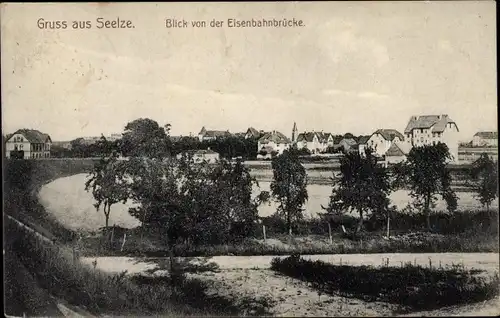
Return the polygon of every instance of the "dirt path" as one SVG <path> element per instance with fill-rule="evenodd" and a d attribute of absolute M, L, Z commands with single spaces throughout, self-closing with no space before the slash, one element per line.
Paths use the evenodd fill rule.
<path fill-rule="evenodd" d="M 303 258 L 313 260 L 320 260 L 334 264 L 347 264 L 356 266 L 363 265 L 368 265 L 381 266 L 389 258 L 389 266 L 401 266 L 401 262 L 411 262 L 425 266 L 429 266 L 429 258 L 432 266 L 459 264 L 463 264 L 466 268 L 473 268 L 486 270 L 491 273 L 498 272 L 500 261 L 498 253 L 394 253 L 390 254 L 366 254 L 304 255 Z M 106 257 L 81 258 L 82 262 L 90 265 L 95 260 L 97 260 L 97 268 L 110 272 L 114 272 L 118 273 L 127 270 L 129 274 L 145 272 L 147 270 L 162 269 L 157 266 L 158 258 L 107 257 Z M 221 269 L 269 269 L 271 260 L 276 256 L 214 256 L 216 257 L 190 258 L 191 263 L 214 263 Z"/>
<path fill-rule="evenodd" d="M 394 316 L 397 306 L 380 302 L 366 302 L 358 299 L 327 295 L 320 295 L 305 282 L 278 274 L 269 269 L 272 256 L 220 256 L 207 258 L 189 258 L 190 264 L 211 265 L 216 265 L 217 271 L 200 272 L 187 275 L 200 279 L 208 283 L 208 293 L 231 299 L 237 304 L 252 299 L 255 305 L 242 304 L 242 307 L 255 308 L 261 306 L 267 306 L 270 313 L 274 316 Z M 492 274 L 499 269 L 499 254 L 493 253 L 470 253 L 466 254 L 452 253 L 437 253 L 435 254 L 360 254 L 338 255 L 321 255 L 303 256 L 307 259 L 320 260 L 332 263 L 342 263 L 356 266 L 363 265 L 370 265 L 379 266 L 389 258 L 389 266 L 400 266 L 401 262 L 410 262 L 422 265 L 429 266 L 429 256 L 433 266 L 457 264 L 462 264 L 467 268 L 483 269 Z M 165 274 L 165 259 L 114 257 L 99 257 L 97 261 L 97 267 L 105 271 L 118 273 L 127 270 L 129 274 L 146 273 L 160 275 Z M 497 299 L 480 304 L 451 307 L 433 311 L 414 313 L 407 316 L 436 316 L 459 315 L 490 315 L 498 313 L 500 305 Z M 83 258 L 82 262 L 90 265 L 97 258 Z"/>
<path fill-rule="evenodd" d="M 350 299 L 343 297 L 327 295 L 321 295 L 315 290 L 311 288 L 304 282 L 288 277 L 279 275 L 268 269 L 224 269 L 217 273 L 210 272 L 193 274 L 189 276 L 208 282 L 210 287 L 209 292 L 216 293 L 221 296 L 237 300 L 254 298 L 255 302 L 270 304 L 269 312 L 274 316 L 282 317 L 345 316 L 389 316 L 397 307 L 384 303 L 369 303 L 356 299 Z"/>

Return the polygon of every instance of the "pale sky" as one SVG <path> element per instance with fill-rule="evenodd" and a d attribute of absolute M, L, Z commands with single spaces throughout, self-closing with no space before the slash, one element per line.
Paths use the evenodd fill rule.
<path fill-rule="evenodd" d="M 322 130 L 334 133 L 370 134 L 378 128 L 392 128 L 403 131 L 411 115 L 447 114 L 458 123 L 462 140 L 470 139 L 477 130 L 497 130 L 496 53 L 496 13 L 494 1 L 466 2 L 434 2 L 206 3 L 33 4 L 2 4 L 1 21 L 2 131 L 8 134 L 19 128 L 32 128 L 50 134 L 53 140 L 69 140 L 79 137 L 122 132 L 126 122 L 146 116 L 161 124 L 172 124 L 172 135 L 196 134 L 202 128 L 243 132 L 250 126 L 265 130 L 278 130 L 289 136 L 295 120 L 299 130 Z M 303 19 L 305 28 L 202 28 L 168 29 L 164 27 L 166 18 L 211 20 L 274 18 Z M 39 18 L 47 20 L 92 20 L 93 28 L 89 30 L 41 30 L 36 26 Z M 135 29 L 96 29 L 97 17 L 131 19 Z"/>

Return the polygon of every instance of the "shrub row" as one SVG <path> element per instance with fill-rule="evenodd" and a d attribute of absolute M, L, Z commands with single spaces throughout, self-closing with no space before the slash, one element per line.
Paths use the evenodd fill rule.
<path fill-rule="evenodd" d="M 354 297 L 368 301 L 382 301 L 401 305 L 403 309 L 411 309 L 428 310 L 446 306 L 483 301 L 498 296 L 500 280 L 497 274 L 489 279 L 477 276 L 477 272 L 458 267 L 442 268 L 415 266 L 409 263 L 401 267 L 383 267 L 334 265 L 319 261 L 306 261 L 297 254 L 284 259 L 274 258 L 271 263 L 271 269 L 291 277 L 312 283 L 314 287 L 323 293 L 332 294 L 339 293 L 344 296 Z"/>

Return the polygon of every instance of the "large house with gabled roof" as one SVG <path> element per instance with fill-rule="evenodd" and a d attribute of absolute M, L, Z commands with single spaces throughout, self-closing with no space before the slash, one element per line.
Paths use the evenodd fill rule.
<path fill-rule="evenodd" d="M 291 146 L 291 142 L 289 138 L 279 131 L 273 130 L 273 131 L 266 133 L 260 138 L 258 140 L 257 150 L 258 152 L 258 157 L 266 157 L 270 156 L 273 152 L 279 155 L 283 153 L 283 151 L 287 149 Z M 266 152 L 266 155 L 262 155 L 263 152 Z"/>
<path fill-rule="evenodd" d="M 311 131 L 313 132 L 305 132 L 298 134 L 296 141 L 297 149 L 307 148 L 312 154 L 320 153 L 325 152 L 327 148 L 333 146 L 334 142 L 333 134 L 329 133 L 319 132 Z"/>
<path fill-rule="evenodd" d="M 203 126 L 198 135 L 200 142 L 206 141 L 215 140 L 219 138 L 222 138 L 231 136 L 231 134 L 228 130 L 224 131 L 218 130 L 208 130 L 204 127 Z"/>
<path fill-rule="evenodd" d="M 394 129 L 378 129 L 370 136 L 366 143 L 366 147 L 372 148 L 374 154 L 380 157 L 384 156 L 389 149 L 393 143 L 399 143 L 404 141 L 404 136 L 398 131 Z"/>
<path fill-rule="evenodd" d="M 6 158 L 31 159 L 46 158 L 50 158 L 50 153 L 52 141 L 49 135 L 33 129 L 20 129 L 6 137 L 5 154 Z"/>
<path fill-rule="evenodd" d="M 446 144 L 452 157 L 452 161 L 458 161 L 458 143 L 459 145 L 458 134 L 459 130 L 457 124 L 448 115 L 444 114 L 442 115 L 436 115 L 412 116 L 410 119 L 404 132 L 406 142 L 413 147 L 436 144 L 440 142 Z"/>

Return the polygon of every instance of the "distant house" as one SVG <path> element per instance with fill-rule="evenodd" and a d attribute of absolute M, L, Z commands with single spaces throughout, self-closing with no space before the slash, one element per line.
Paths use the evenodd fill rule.
<path fill-rule="evenodd" d="M 488 131 L 481 131 L 483 132 L 478 132 L 473 136 L 472 145 L 474 147 L 498 147 L 498 132 Z"/>
<path fill-rule="evenodd" d="M 310 150 L 312 154 L 320 153 L 325 152 L 328 147 L 333 145 L 334 142 L 333 135 L 329 133 L 320 132 L 316 132 L 305 132 L 298 134 L 296 142 L 297 148 L 300 149 L 306 148 Z"/>
<path fill-rule="evenodd" d="M 106 136 L 104 137 L 108 140 L 106 141 L 113 141 L 120 140 L 122 138 L 122 134 L 112 134 L 110 136 Z"/>
<path fill-rule="evenodd" d="M 369 147 L 374 150 L 374 154 L 378 155 L 380 157 L 384 156 L 393 143 L 396 143 L 404 141 L 404 136 L 398 131 L 394 129 L 378 129 L 370 136 L 365 147 Z"/>
<path fill-rule="evenodd" d="M 7 137 L 5 148 L 7 158 L 33 159 L 40 158 L 50 158 L 50 153 L 52 141 L 49 135 L 33 129 L 20 129 Z"/>
<path fill-rule="evenodd" d="M 222 138 L 231 136 L 231 133 L 228 131 L 210 130 L 206 130 L 204 126 L 202 128 L 198 135 L 200 142 L 206 141 L 215 140 L 219 138 Z"/>
<path fill-rule="evenodd" d="M 353 138 L 343 138 L 339 143 L 339 147 L 345 152 L 350 152 L 358 150 L 357 143 L 355 139 Z"/>
<path fill-rule="evenodd" d="M 65 149 L 71 150 L 72 148 L 72 146 L 71 141 L 53 141 L 52 143 L 52 147 L 59 147 Z"/>
<path fill-rule="evenodd" d="M 398 142 L 400 143 L 392 143 L 388 150 L 385 153 L 385 161 L 386 165 L 389 165 L 398 163 L 406 160 L 407 156 L 411 149 L 411 145 L 407 143 L 402 142 L 404 143 Z"/>
<path fill-rule="evenodd" d="M 358 139 L 358 150 L 361 155 L 363 155 L 365 154 L 365 150 L 367 146 L 367 143 L 371 136 L 369 135 L 367 136 L 360 136 Z"/>
<path fill-rule="evenodd" d="M 448 147 L 453 161 L 458 162 L 458 132 L 459 132 L 457 124 L 449 116 L 444 114 L 445 115 L 436 115 L 412 116 L 409 121 L 404 133 L 406 143 L 414 147 L 437 144 L 438 142 L 445 143 Z"/>
<path fill-rule="evenodd" d="M 249 127 L 244 135 L 244 138 L 247 139 L 253 138 L 257 139 L 261 137 L 262 133 L 255 129 L 256 128 L 250 127 Z"/>
<path fill-rule="evenodd" d="M 195 163 L 200 163 L 205 161 L 209 163 L 216 163 L 220 158 L 219 153 L 215 152 L 209 148 L 206 150 L 190 150 L 183 153 L 177 155 L 177 159 L 181 159 L 184 154 L 185 154 Z"/>
<path fill-rule="evenodd" d="M 275 130 L 271 131 L 273 132 L 265 133 L 258 141 L 258 147 L 257 152 L 258 152 L 258 157 L 262 157 L 270 156 L 272 152 L 276 152 L 278 154 L 282 154 L 284 150 L 288 149 L 291 145 L 291 141 L 282 133 Z M 265 151 L 268 155 L 264 156 L 259 153 Z"/>

